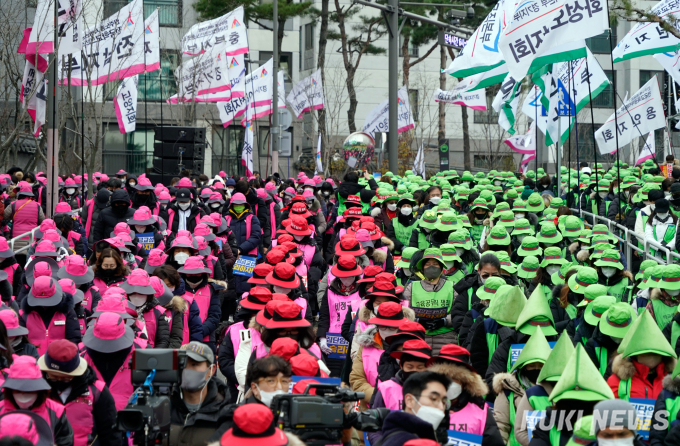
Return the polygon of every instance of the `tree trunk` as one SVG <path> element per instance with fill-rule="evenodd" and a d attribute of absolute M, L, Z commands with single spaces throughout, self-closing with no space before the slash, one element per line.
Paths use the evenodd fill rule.
<path fill-rule="evenodd" d="M 350 133 L 356 132 L 355 118 L 356 110 L 358 105 L 358 101 L 356 95 L 356 91 L 354 85 L 354 80 L 356 68 L 351 65 L 346 67 L 347 75 L 346 84 L 348 92 L 349 102 L 349 106 L 347 112 L 348 121 L 348 125 Z"/>
<path fill-rule="evenodd" d="M 322 0 L 321 7 L 321 22 L 319 34 L 318 55 L 317 68 L 321 70 L 322 85 L 326 86 L 325 75 L 325 52 L 327 44 L 329 5 L 329 0 Z M 327 138 L 326 125 L 326 113 L 324 108 L 318 110 L 318 123 L 319 131 L 322 136 L 322 151 L 325 153 L 329 144 Z M 323 167 L 328 171 L 328 163 L 326 162 Z"/>
<path fill-rule="evenodd" d="M 408 46 L 411 37 L 407 34 L 403 34 L 403 40 L 401 48 L 402 56 L 402 66 L 403 80 L 402 84 L 406 86 L 408 91 L 409 78 L 410 66 L 409 67 L 410 61 L 410 56 Z"/>

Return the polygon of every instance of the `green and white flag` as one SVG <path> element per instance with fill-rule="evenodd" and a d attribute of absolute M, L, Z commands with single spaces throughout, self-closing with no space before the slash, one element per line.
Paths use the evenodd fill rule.
<path fill-rule="evenodd" d="M 680 48 L 680 40 L 668 32 L 662 29 L 658 23 L 640 22 L 635 24 L 631 30 L 625 35 L 612 52 L 613 59 L 614 63 L 642 56 L 674 51 Z M 676 16 L 680 14 L 680 0 L 662 0 L 653 7 L 650 12 L 659 16 L 659 17 L 668 19 L 672 15 Z"/>
<path fill-rule="evenodd" d="M 464 78 L 456 85 L 456 89 L 460 89 L 463 92 L 468 92 L 473 91 L 497 84 L 502 82 L 508 74 L 507 70 L 507 66 L 504 64 L 487 71 L 481 72 Z M 447 74 L 452 74 L 447 70 L 443 71 Z"/>
<path fill-rule="evenodd" d="M 514 128 L 515 120 L 515 116 L 519 100 L 518 92 L 521 85 L 521 81 L 517 81 L 508 74 L 503 82 L 499 91 L 494 99 L 492 106 L 495 111 L 499 113 L 498 124 L 513 136 L 515 132 Z"/>
<path fill-rule="evenodd" d="M 562 83 L 554 72 L 545 74 L 542 79 L 545 85 L 550 88 L 546 94 L 549 100 L 549 105 L 547 108 L 547 120 L 546 145 L 550 145 L 556 143 L 560 139 L 563 145 L 568 138 L 569 132 L 575 121 L 575 116 L 559 116 L 565 111 L 574 108 L 573 102 L 570 97 L 569 92 Z"/>

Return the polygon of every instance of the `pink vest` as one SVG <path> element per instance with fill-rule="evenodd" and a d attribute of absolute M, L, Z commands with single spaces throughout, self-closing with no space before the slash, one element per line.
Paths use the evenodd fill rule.
<path fill-rule="evenodd" d="M 386 247 L 380 247 L 375 249 L 383 251 L 387 253 L 388 253 L 388 248 Z M 373 259 L 369 257 L 369 261 L 371 265 L 374 265 Z M 385 270 L 386 264 L 386 259 L 385 262 L 381 266 L 383 270 Z"/>
<path fill-rule="evenodd" d="M 48 398 L 45 402 L 38 407 L 31 409 L 31 412 L 35 413 L 45 420 L 52 430 L 54 434 L 54 426 L 52 424 L 53 417 L 51 416 L 50 411 L 54 413 L 54 417 L 57 419 L 61 417 L 65 409 L 63 405 L 53 400 Z M 13 406 L 8 400 L 0 401 L 0 414 L 4 414 L 8 412 L 12 412 L 20 409 Z"/>
<path fill-rule="evenodd" d="M 360 302 L 361 298 L 358 291 L 348 296 L 341 295 L 334 292 L 330 288 L 327 290 L 329 313 L 330 311 L 330 323 L 329 332 L 334 333 L 340 333 L 342 324 L 346 316 L 348 310 L 350 309 L 353 302 Z"/>
<path fill-rule="evenodd" d="M 87 220 L 85 226 L 85 231 L 88 238 L 90 235 L 90 229 L 92 224 L 93 214 L 95 204 L 94 197 L 93 199 L 87 200 L 86 203 L 88 206 L 88 211 Z"/>
<path fill-rule="evenodd" d="M 302 309 L 302 310 L 301 314 L 304 319 L 305 316 L 308 303 L 306 299 L 302 297 L 300 297 L 294 300 L 294 302 L 298 304 Z"/>
<path fill-rule="evenodd" d="M 453 430 L 478 435 L 483 435 L 487 417 L 488 404 L 484 402 L 484 407 L 481 408 L 477 405 L 469 402 L 464 408 L 457 412 L 451 411 L 450 414 L 450 430 Z"/>
<path fill-rule="evenodd" d="M 67 240 L 69 244 L 69 247 L 75 249 L 75 242 L 81 239 L 81 235 L 73 231 L 69 231 L 68 235 L 67 236 Z"/>
<path fill-rule="evenodd" d="M 377 387 L 381 394 L 386 408 L 393 410 L 401 410 L 402 406 L 403 396 L 402 392 L 403 386 L 399 384 L 392 379 L 386 380 L 388 381 L 378 383 Z"/>
<path fill-rule="evenodd" d="M 31 344 L 35 345 L 38 351 L 41 356 L 45 354 L 48 344 L 56 340 L 65 339 L 65 331 L 66 317 L 63 313 L 57 312 L 53 315 L 48 327 L 46 327 L 40 315 L 35 310 L 26 317 L 26 327 L 29 331 L 28 335 L 28 339 Z"/>
<path fill-rule="evenodd" d="M 303 252 L 303 256 L 304 262 L 308 268 L 312 266 L 311 265 L 314 255 L 316 251 L 316 247 L 311 245 L 308 245 L 298 244 L 298 248 Z"/>
<path fill-rule="evenodd" d="M 14 274 L 15 272 L 19 266 L 19 265 L 20 264 L 16 263 L 12 265 L 3 269 L 8 275 L 8 276 L 7 280 L 13 288 L 13 284 Z"/>
<path fill-rule="evenodd" d="M 271 237 L 271 238 L 273 242 L 276 238 L 276 220 L 275 209 L 276 203 L 272 200 L 269 205 L 270 215 Z"/>
<path fill-rule="evenodd" d="M 114 377 L 109 386 L 109 390 L 114 398 L 116 409 L 119 411 L 125 408 L 134 390 L 131 381 L 131 370 L 129 367 L 130 360 L 135 349 L 134 345 L 124 361 L 121 367 Z M 88 363 L 95 371 L 99 380 L 103 381 L 102 376 L 86 352 L 84 356 Z"/>
<path fill-rule="evenodd" d="M 167 310 L 159 305 L 144 314 L 144 322 L 146 326 L 147 335 L 148 343 L 150 348 L 154 348 L 155 342 L 155 337 L 157 329 L 157 323 L 156 314 L 154 309 L 160 312 L 161 317 L 165 317 L 164 316 Z"/>
<path fill-rule="evenodd" d="M 190 334 L 188 325 L 188 321 L 190 312 L 190 306 L 193 301 L 193 296 L 186 297 L 186 294 L 182 297 L 188 302 L 187 309 L 184 313 L 183 322 L 183 334 L 182 345 L 188 344 L 190 341 Z"/>
<path fill-rule="evenodd" d="M 12 235 L 14 237 L 30 231 L 38 226 L 38 222 L 40 205 L 34 201 L 29 199 L 21 199 L 16 201 L 12 204 L 14 213 L 12 219 L 13 220 Z M 29 240 L 26 236 L 23 240 Z"/>
<path fill-rule="evenodd" d="M 380 357 L 383 352 L 383 350 L 377 348 L 372 346 L 364 346 L 362 350 L 362 356 L 364 371 L 367 381 L 371 386 L 375 386 L 378 379 L 378 372 L 377 368 Z"/>
<path fill-rule="evenodd" d="M 120 282 L 113 283 L 110 285 L 106 285 L 106 283 L 96 276 L 93 281 L 95 286 L 96 286 L 99 291 L 101 295 L 104 295 L 109 288 L 115 286 L 116 286 L 124 281 L 125 280 L 121 280 Z"/>
<path fill-rule="evenodd" d="M 240 330 L 244 330 L 245 328 L 242 321 L 235 324 L 230 325 L 227 330 L 227 332 L 229 335 L 232 343 L 234 355 L 238 354 L 239 349 L 241 341 Z"/>
<path fill-rule="evenodd" d="M 251 226 L 253 215 L 254 214 L 250 213 L 246 216 L 246 239 L 250 239 L 251 230 Z M 226 221 L 228 226 L 230 227 L 231 225 L 232 216 L 228 214 L 225 218 Z M 257 256 L 257 248 L 255 248 L 248 253 L 246 254 L 253 255 Z"/>
<path fill-rule="evenodd" d="M 81 301 L 81 306 L 89 311 L 93 311 L 92 307 L 93 301 L 91 290 L 94 289 L 95 291 L 99 291 L 98 287 L 94 286 L 91 286 L 88 290 L 84 292 L 84 298 L 82 302 Z"/>
<path fill-rule="evenodd" d="M 74 435 L 74 446 L 87 446 L 91 443 L 95 433 L 93 431 L 94 427 L 93 406 L 98 400 L 101 393 L 105 387 L 105 383 L 100 380 L 96 380 L 94 384 L 89 386 L 89 389 L 84 394 L 65 405 L 66 416 L 72 427 Z"/>

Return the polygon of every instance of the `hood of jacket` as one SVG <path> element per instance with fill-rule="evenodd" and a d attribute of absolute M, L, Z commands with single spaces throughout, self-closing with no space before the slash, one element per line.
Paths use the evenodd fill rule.
<path fill-rule="evenodd" d="M 105 188 L 102 188 L 97 192 L 95 200 L 95 205 L 96 203 L 97 208 L 101 210 L 108 206 L 109 202 L 109 199 L 112 195 L 112 193 Z"/>
<path fill-rule="evenodd" d="M 523 396 L 524 392 L 523 388 L 517 379 L 514 373 L 498 373 L 494 375 L 492 384 L 494 392 L 497 394 L 501 394 L 504 390 L 508 390 L 515 393 L 516 397 L 519 396 L 519 397 Z"/>
<path fill-rule="evenodd" d="M 572 254 L 572 255 L 576 253 L 576 252 L 580 250 L 579 242 L 576 241 L 568 245 L 568 249 Z"/>
<path fill-rule="evenodd" d="M 24 314 L 28 314 L 34 311 L 47 310 L 51 310 L 62 313 L 66 315 L 68 311 L 74 308 L 74 303 L 73 296 L 69 293 L 63 292 L 62 300 L 58 305 L 50 307 L 38 306 L 33 306 L 29 305 L 28 301 L 28 297 L 24 298 L 21 303 L 21 309 L 23 310 Z"/>
<path fill-rule="evenodd" d="M 129 207 L 130 201 L 130 197 L 126 189 L 121 188 L 121 189 L 114 190 L 110 197 L 110 203 L 113 204 L 117 202 L 123 202 L 127 204 Z"/>
<path fill-rule="evenodd" d="M 395 248 L 394 242 L 392 240 L 385 236 L 382 236 L 380 240 L 383 247 L 387 247 L 390 252 L 393 252 Z"/>
<path fill-rule="evenodd" d="M 383 265 L 387 258 L 387 252 L 383 250 L 379 249 L 375 248 L 377 249 L 374 249 L 371 255 L 372 261 L 373 259 L 374 264 L 381 266 Z"/>
<path fill-rule="evenodd" d="M 576 258 L 579 262 L 583 263 L 587 263 L 589 260 L 590 256 L 590 252 L 587 250 L 579 250 L 576 254 Z"/>
<path fill-rule="evenodd" d="M 671 374 L 664 377 L 663 384 L 664 389 L 677 395 L 680 394 L 680 377 L 676 377 L 675 379 L 671 378 Z"/>
<path fill-rule="evenodd" d="M 428 368 L 428 371 L 444 374 L 446 376 L 460 383 L 464 391 L 474 397 L 483 397 L 489 393 L 488 387 L 480 375 L 461 365 L 456 365 L 450 362 L 444 363 L 436 363 Z"/>
<path fill-rule="evenodd" d="M 638 368 L 647 369 L 647 367 L 639 363 L 634 363 L 628 358 L 624 358 L 620 355 L 617 355 L 612 362 L 612 372 L 618 376 L 623 381 L 627 380 L 638 374 Z M 664 356 L 662 356 L 662 362 L 664 365 L 664 369 L 669 376 L 672 372 L 677 362 L 675 358 Z"/>
<path fill-rule="evenodd" d="M 384 419 L 382 432 L 384 438 L 393 432 L 400 431 L 404 431 L 417 436 L 422 439 L 428 439 L 435 440 L 436 436 L 432 425 L 414 415 L 401 411 L 393 411 Z"/>
<path fill-rule="evenodd" d="M 365 189 L 365 186 L 355 183 L 343 181 L 339 185 L 337 191 L 340 195 L 345 197 L 351 195 L 359 195 L 361 190 Z"/>
<path fill-rule="evenodd" d="M 165 307 L 173 311 L 176 311 L 183 314 L 187 311 L 188 307 L 188 302 L 181 296 L 173 296 L 173 297 L 167 306 Z"/>
<path fill-rule="evenodd" d="M 476 288 L 481 285 L 479 275 L 476 270 L 472 273 L 468 274 L 462 279 L 454 285 L 454 291 L 460 294 L 466 290 L 471 287 Z"/>
<path fill-rule="evenodd" d="M 371 346 L 382 350 L 383 346 L 379 344 L 374 340 L 375 336 L 378 332 L 377 326 L 373 325 L 369 325 L 365 330 L 356 334 L 354 338 L 359 345 L 365 347 L 369 347 Z"/>

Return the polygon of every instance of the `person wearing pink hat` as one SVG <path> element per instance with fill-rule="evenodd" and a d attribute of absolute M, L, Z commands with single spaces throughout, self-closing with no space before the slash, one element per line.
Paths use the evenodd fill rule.
<path fill-rule="evenodd" d="M 38 359 L 38 364 L 51 388 L 48 396 L 51 400 L 64 405 L 66 416 L 72 427 L 74 435 L 73 446 L 89 446 L 96 437 L 98 443 L 103 446 L 120 446 L 123 434 L 111 420 L 116 419 L 117 413 L 113 397 L 103 380 L 98 379 L 93 368 L 89 366 L 86 360 L 80 356 L 77 345 L 65 340 L 58 340 L 50 344 L 45 354 Z"/>
<path fill-rule="evenodd" d="M 250 208 L 251 212 L 256 216 L 259 221 L 262 234 L 261 247 L 268 249 L 271 247 L 271 220 L 269 208 L 263 199 L 258 197 L 256 189 L 259 185 L 259 179 L 254 182 L 248 183 L 245 179 L 241 179 L 235 184 L 231 199 L 228 207 L 223 210 L 223 214 L 226 218 L 229 213 L 228 208 L 230 208 L 235 195 L 239 193 L 242 194 Z"/>
<path fill-rule="evenodd" d="M 98 190 L 94 198 L 86 200 L 80 214 L 80 219 L 90 247 L 94 246 L 94 234 L 93 232 L 94 224 L 97 220 L 101 211 L 108 206 L 111 193 L 107 188 L 103 187 Z"/>
<path fill-rule="evenodd" d="M 160 225 L 154 216 L 150 208 L 146 206 L 141 206 L 135 210 L 132 219 L 128 220 L 127 224 L 134 230 L 135 237 L 139 234 L 152 233 L 154 240 L 154 247 L 158 247 L 164 240 L 163 236 L 160 234 L 159 229 Z M 139 255 L 144 258 L 148 255 L 144 252 Z"/>
<path fill-rule="evenodd" d="M 151 182 L 148 178 L 144 177 L 143 178 L 139 178 L 137 184 L 134 185 L 130 194 L 132 203 L 132 208 L 139 209 L 144 206 L 150 209 L 153 215 L 162 218 L 166 221 L 168 220 L 168 213 L 162 208 L 154 189 L 155 189 Z"/>
<path fill-rule="evenodd" d="M 86 260 L 79 256 L 70 256 L 65 259 L 64 264 L 56 274 L 59 279 L 71 279 L 79 291 L 83 293 L 83 299 L 82 306 L 85 310 L 87 315 L 89 316 L 98 303 L 101 298 L 99 290 L 94 284 L 94 279 L 95 275 L 93 269 L 87 266 Z"/>
<path fill-rule="evenodd" d="M 81 196 L 78 190 L 78 186 L 73 178 L 67 178 L 65 181 L 59 197 L 59 202 L 64 202 L 68 204 L 73 210 L 81 208 L 83 201 Z"/>
<path fill-rule="evenodd" d="M 46 420 L 37 414 L 30 412 L 8 412 L 0 416 L 0 443 L 4 445 L 23 446 L 49 446 L 53 445 L 53 437 L 51 429 Z"/>
<path fill-rule="evenodd" d="M 13 309 L 5 308 L 0 308 L 0 320 L 4 324 L 7 334 L 7 344 L 12 346 L 13 355 L 27 355 L 39 359 L 39 355 L 36 347 L 27 340 L 28 328 L 21 326 L 18 312 Z M 0 351 L 0 357 L 4 357 L 4 362 L 11 363 L 12 356 L 4 351 Z M 3 368 L 7 366 L 6 363 Z"/>
<path fill-rule="evenodd" d="M 221 320 L 221 304 L 219 296 L 214 284 L 209 281 L 209 270 L 201 257 L 196 256 L 194 257 L 189 257 L 183 265 L 178 271 L 185 283 L 186 292 L 182 297 L 189 302 L 196 301 L 200 311 L 200 316 L 203 323 L 203 342 L 210 346 L 213 351 L 216 351 L 215 336 L 215 332 Z"/>
<path fill-rule="evenodd" d="M 111 287 L 122 283 L 130 273 L 129 269 L 124 263 L 119 251 L 110 247 L 102 250 L 94 265 L 92 267 L 95 276 L 94 280 L 94 284 L 102 295 Z"/>
<path fill-rule="evenodd" d="M 53 218 L 58 230 L 61 232 L 61 236 L 65 238 L 67 242 L 67 246 L 64 248 L 68 248 L 70 253 L 75 253 L 76 255 L 83 256 L 87 255 L 87 239 L 83 236 L 85 235 L 75 231 L 76 222 L 70 213 L 59 212 L 56 209 Z M 82 229 L 82 227 L 78 222 L 77 226 Z M 60 203 L 57 207 L 58 209 L 61 204 L 65 203 Z"/>
<path fill-rule="evenodd" d="M 29 330 L 28 337 L 29 341 L 36 346 L 40 354 L 44 354 L 50 342 L 59 339 L 67 339 L 77 344 L 81 341 L 81 334 L 79 322 L 74 310 L 74 296 L 63 291 L 58 281 L 49 276 L 42 276 L 35 279 L 27 296 L 21 303 L 21 315 L 20 324 Z"/>
<path fill-rule="evenodd" d="M 26 233 L 37 227 L 45 218 L 43 210 L 39 203 L 35 202 L 35 195 L 30 184 L 24 181 L 20 181 L 14 190 L 16 198 L 16 200 L 4 208 L 3 217 L 5 221 L 12 222 L 10 233 L 10 238 Z M 14 244 L 14 249 L 18 249 L 28 244 L 28 236 Z"/>
<path fill-rule="evenodd" d="M 22 265 L 20 265 L 15 256 L 14 251 L 10 249 L 6 239 L 4 237 L 0 237 L 0 270 L 4 271 L 8 275 L 7 280 L 11 287 L 11 296 L 17 296 L 22 284 L 22 278 L 24 274 L 24 269 Z"/>
<path fill-rule="evenodd" d="M 73 446 L 73 429 L 67 417 L 64 406 L 48 397 L 51 388 L 44 378 L 35 358 L 28 356 L 17 356 L 10 366 L 2 387 L 3 399 L 0 403 L 0 416 L 19 410 L 25 410 L 37 415 L 44 419 L 50 427 L 53 438 L 51 444 L 58 446 Z"/>
<path fill-rule="evenodd" d="M 184 230 L 193 231 L 205 213 L 195 202 L 196 197 L 194 192 L 188 188 L 183 187 L 178 189 L 175 195 L 175 201 L 170 203 L 168 207 L 168 217 L 167 224 L 169 233 L 176 234 L 180 230 Z M 189 181 L 186 177 L 181 179 Z"/>
<path fill-rule="evenodd" d="M 167 297 L 163 291 L 160 297 L 156 299 L 156 290 L 151 284 L 150 278 L 147 272 L 143 269 L 135 269 L 120 286 L 127 294 L 127 298 L 134 308 L 138 316 L 137 322 L 138 328 L 141 330 L 142 336 L 147 338 L 150 348 L 168 348 L 169 344 L 169 325 L 166 316 L 166 310 L 158 299 L 163 299 L 165 304 L 169 303 L 169 298 L 173 295 L 169 292 Z"/>

